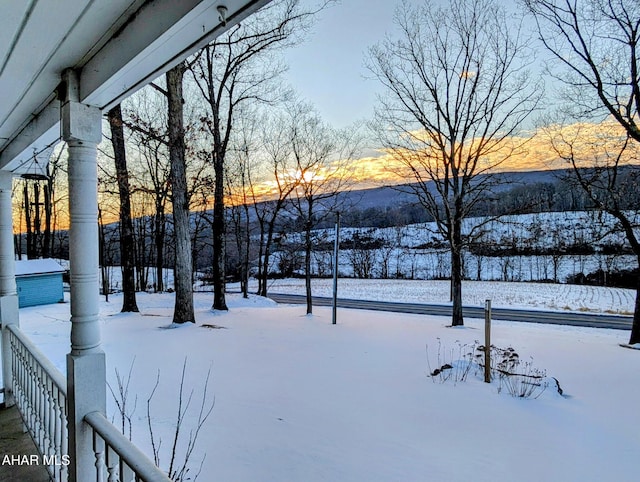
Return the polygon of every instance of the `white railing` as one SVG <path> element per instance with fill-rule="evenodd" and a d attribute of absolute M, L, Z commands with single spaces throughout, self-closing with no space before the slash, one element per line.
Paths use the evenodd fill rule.
<path fill-rule="evenodd" d="M 148 482 L 171 482 L 171 479 L 152 462 L 129 440 L 100 412 L 93 412 L 86 415 L 84 421 L 93 428 L 95 463 L 97 474 L 97 482 L 137 482 L 141 481 Z"/>
<path fill-rule="evenodd" d="M 67 467 L 69 463 L 68 451 L 66 379 L 57 369 L 21 331 L 17 325 L 7 325 L 11 350 L 12 364 L 12 383 L 15 402 L 25 425 L 42 457 L 41 461 L 46 467 L 52 479 L 56 481 L 67 481 Z"/>
<path fill-rule="evenodd" d="M 16 405 L 48 471 L 52 480 L 59 482 L 66 482 L 68 478 L 68 466 L 71 461 L 68 452 L 67 408 L 66 379 L 46 357 L 24 334 L 17 325 L 7 325 L 11 352 L 13 393 Z M 91 461 L 96 468 L 95 482 L 171 482 L 167 475 L 157 467 L 100 412 L 94 412 L 85 416 L 84 421 L 93 429 L 93 451 L 95 455 L 95 461 Z"/>

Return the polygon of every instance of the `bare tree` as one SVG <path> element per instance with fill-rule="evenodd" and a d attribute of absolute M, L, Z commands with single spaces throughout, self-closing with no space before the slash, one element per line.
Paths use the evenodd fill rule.
<path fill-rule="evenodd" d="M 59 176 L 58 174 L 65 170 L 66 156 L 63 156 L 64 149 L 54 149 L 46 168 L 45 203 L 45 227 L 43 243 L 43 258 L 54 256 L 61 257 L 61 242 L 63 242 L 58 235 L 58 244 L 56 248 L 56 231 L 60 232 L 59 220 L 61 201 L 59 193 L 66 193 L 67 189 L 60 185 L 62 180 L 66 176 Z"/>
<path fill-rule="evenodd" d="M 98 209 L 98 213 L 99 231 L 98 229 L 99 241 L 99 256 L 101 291 L 105 297 L 105 301 L 109 302 L 109 295 L 112 291 L 113 285 L 113 272 L 114 260 L 117 249 L 117 232 L 113 224 L 106 225 L 104 221 L 102 209 Z"/>
<path fill-rule="evenodd" d="M 258 132 L 258 125 L 259 121 L 255 111 L 250 111 L 239 109 L 237 135 L 233 136 L 232 145 L 228 153 L 232 162 L 227 165 L 225 177 L 227 182 L 228 197 L 231 201 L 229 212 L 229 219 L 232 225 L 237 257 L 237 271 L 240 279 L 241 291 L 244 298 L 248 298 L 248 289 L 251 248 L 251 236 L 253 228 L 251 220 L 251 213 L 252 195 L 255 191 L 255 187 L 252 183 L 252 175 L 254 171 L 256 160 L 256 154 L 259 147 Z"/>
<path fill-rule="evenodd" d="M 167 107 L 163 100 L 166 91 L 162 88 L 149 87 L 141 90 L 125 102 L 124 123 L 131 133 L 129 146 L 137 161 L 136 166 L 138 170 L 132 190 L 136 195 L 137 204 L 146 206 L 139 214 L 145 217 L 137 220 L 138 228 L 147 228 L 146 217 L 150 215 L 147 206 L 148 201 L 143 197 L 151 197 L 153 205 L 150 223 L 154 257 L 146 254 L 146 232 L 137 235 L 139 247 L 137 266 L 140 288 L 145 290 L 148 284 L 145 275 L 147 268 L 145 263 L 153 261 L 155 266 L 154 292 L 164 292 L 163 274 L 165 267 L 165 255 L 167 232 L 167 206 L 170 196 L 170 166 L 167 133 Z"/>
<path fill-rule="evenodd" d="M 27 257 L 33 259 L 42 257 L 47 258 L 51 256 L 52 227 L 51 220 L 53 205 L 52 194 L 53 180 L 48 175 L 48 165 L 41 172 L 24 174 L 22 179 L 23 193 L 23 211 L 25 220 Z"/>
<path fill-rule="evenodd" d="M 246 101 L 261 102 L 271 101 L 280 94 L 274 81 L 284 69 L 283 65 L 274 58 L 273 52 L 299 41 L 301 33 L 308 28 L 314 14 L 329 2 L 321 2 L 320 7 L 308 9 L 301 7 L 299 0 L 275 0 L 249 19 L 236 26 L 203 49 L 197 56 L 192 67 L 193 75 L 209 110 L 203 121 L 210 133 L 212 141 L 210 153 L 215 173 L 213 220 L 213 261 L 214 295 L 213 310 L 227 310 L 225 294 L 225 266 L 226 254 L 225 239 L 226 229 L 224 191 L 225 160 L 237 108 Z"/>
<path fill-rule="evenodd" d="M 135 243 L 131 213 L 131 192 L 127 164 L 121 106 L 119 104 L 108 111 L 107 115 L 111 131 L 111 141 L 113 149 L 120 203 L 120 214 L 119 218 L 120 232 L 120 257 L 122 268 L 122 278 L 123 300 L 122 312 L 139 312 L 136 300 L 135 271 Z"/>
<path fill-rule="evenodd" d="M 47 258 L 52 257 L 65 258 L 68 245 L 65 239 L 67 231 L 61 231 L 59 223 L 60 217 L 66 220 L 65 209 L 67 188 L 65 184 L 66 176 L 58 176 L 59 173 L 66 170 L 66 153 L 61 144 L 48 150 L 31 161 L 25 166 L 27 170 L 13 186 L 13 211 L 19 222 L 18 232 L 15 236 L 15 247 L 17 255 L 23 255 L 23 242 L 26 242 L 26 251 L 30 259 L 40 257 Z"/>
<path fill-rule="evenodd" d="M 374 267 L 378 262 L 379 249 L 381 244 L 381 240 L 374 239 L 371 235 L 373 230 L 358 230 L 353 233 L 351 238 L 348 243 L 349 247 L 347 252 L 347 256 L 352 266 L 354 277 L 358 278 L 367 279 L 372 278 Z M 380 277 L 386 277 L 383 273 Z"/>
<path fill-rule="evenodd" d="M 416 7 L 406 2 L 396 11 L 395 20 L 400 32 L 398 39 L 389 38 L 369 50 L 368 67 L 387 90 L 376 112 L 375 127 L 381 141 L 402 168 L 403 174 L 414 178 L 413 191 L 426 211 L 434 218 L 439 234 L 447 241 L 450 251 L 453 310 L 452 325 L 462 325 L 462 249 L 475 231 L 462 233 L 462 220 L 472 212 L 476 204 L 490 196 L 497 180 L 492 174 L 523 145 L 513 138 L 535 108 L 539 97 L 527 71 L 528 59 L 525 39 L 521 38 L 519 23 L 508 16 L 495 0 L 453 0 L 444 7 L 427 1 Z"/>
<path fill-rule="evenodd" d="M 291 175 L 295 170 L 291 154 L 291 144 L 287 129 L 287 116 L 284 111 L 267 118 L 263 119 L 261 137 L 262 150 L 264 157 L 263 163 L 272 180 L 272 189 L 267 193 L 257 191 L 256 174 L 253 170 L 249 172 L 249 184 L 252 202 L 259 227 L 258 260 L 258 295 L 266 297 L 268 289 L 267 283 L 270 267 L 270 260 L 277 223 L 288 199 L 297 186 L 297 180 Z"/>
<path fill-rule="evenodd" d="M 556 69 L 550 68 L 552 75 L 566 86 L 565 98 L 572 100 L 567 110 L 576 120 L 601 121 L 606 116 L 613 118 L 625 132 L 625 136 L 615 135 L 618 139 L 616 148 L 603 157 L 595 158 L 594 169 L 586 172 L 575 171 L 580 185 L 585 189 L 598 208 L 614 216 L 618 222 L 640 263 L 640 243 L 634 230 L 636 210 L 632 215 L 621 208 L 619 196 L 622 178 L 619 174 L 626 154 L 640 143 L 640 128 L 637 123 L 640 107 L 640 3 L 634 0 L 524 0 L 524 4 L 536 19 L 540 39 L 553 58 Z M 630 344 L 640 343 L 640 276 L 638 276 L 636 298 Z M 580 154 L 576 149 L 565 149 L 574 143 L 561 140 L 563 157 L 577 167 L 585 167 L 585 163 L 576 164 Z"/>
<path fill-rule="evenodd" d="M 338 200 L 337 193 L 347 188 L 353 177 L 353 171 L 347 168 L 346 163 L 353 158 L 359 146 L 356 129 L 338 131 L 325 124 L 310 105 L 299 101 L 292 104 L 289 110 L 289 124 L 286 135 L 290 138 L 293 163 L 296 188 L 292 194 L 293 205 L 302 226 L 305 260 L 305 282 L 307 314 L 312 314 L 311 269 L 311 261 L 313 246 L 312 231 L 322 219 L 338 210 Z"/>

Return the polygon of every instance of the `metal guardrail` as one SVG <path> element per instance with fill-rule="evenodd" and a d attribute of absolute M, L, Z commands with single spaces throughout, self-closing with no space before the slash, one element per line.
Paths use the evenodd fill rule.
<path fill-rule="evenodd" d="M 93 412 L 86 415 L 84 420 L 93 430 L 93 435 L 95 459 L 95 464 L 97 471 L 97 482 L 111 481 L 116 482 L 171 482 L 168 476 L 153 463 L 100 412 Z"/>
<path fill-rule="evenodd" d="M 67 409 L 66 379 L 38 348 L 24 335 L 17 325 L 7 325 L 12 361 L 12 382 L 15 401 L 24 423 L 42 457 L 41 460 L 53 481 L 66 481 L 68 477 L 67 467 L 69 463 L 68 454 Z"/>

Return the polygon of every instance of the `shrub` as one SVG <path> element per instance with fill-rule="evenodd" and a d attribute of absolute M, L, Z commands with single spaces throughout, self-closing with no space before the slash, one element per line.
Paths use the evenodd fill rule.
<path fill-rule="evenodd" d="M 515 398 L 538 398 L 553 382 L 559 394 L 563 395 L 558 379 L 547 377 L 546 370 L 534 367 L 532 359 L 523 362 L 513 347 L 501 348 L 490 345 L 490 364 L 491 380 L 498 383 L 498 393 L 505 391 Z M 438 368 L 432 369 L 429 357 L 428 344 L 426 348 L 429 374 L 433 381 L 443 383 L 451 381 L 455 384 L 466 381 L 471 372 L 478 380 L 483 380 L 484 370 L 484 357 L 485 347 L 476 341 L 472 344 L 463 344 L 459 341 L 455 341 L 456 347 L 449 349 L 444 346 L 438 337 L 436 361 Z"/>
<path fill-rule="evenodd" d="M 443 346 L 440 338 L 437 338 L 437 368 L 432 370 L 429 360 L 428 344 L 426 346 L 427 362 L 430 375 L 434 381 L 439 381 L 442 383 L 451 380 L 454 384 L 465 381 L 474 364 L 473 359 L 473 353 L 477 345 L 477 341 L 473 345 L 462 344 L 458 341 L 455 341 L 457 348 L 447 349 Z M 454 361 L 454 357 L 457 353 L 457 360 Z"/>

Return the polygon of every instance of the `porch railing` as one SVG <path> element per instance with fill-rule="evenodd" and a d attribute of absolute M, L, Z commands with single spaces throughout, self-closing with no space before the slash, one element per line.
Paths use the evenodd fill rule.
<path fill-rule="evenodd" d="M 25 335 L 17 325 L 7 325 L 11 350 L 13 392 L 16 405 L 51 477 L 55 481 L 65 482 L 69 479 L 67 467 L 70 462 L 68 451 L 66 378 Z M 84 422 L 88 424 L 93 431 L 93 450 L 96 460 L 84 462 L 91 463 L 96 469 L 96 482 L 171 482 L 167 475 L 157 467 L 102 414 L 97 411 L 85 416 Z"/>
<path fill-rule="evenodd" d="M 66 379 L 46 357 L 22 332 L 17 325 L 7 325 L 10 343 L 12 362 L 12 382 L 15 401 L 24 423 L 42 457 L 42 461 L 54 481 L 67 481 L 68 450 Z"/>
<path fill-rule="evenodd" d="M 93 430 L 93 435 L 95 459 L 95 464 L 98 474 L 97 482 L 109 481 L 130 482 L 170 482 L 169 478 L 152 462 L 100 412 L 93 412 L 85 415 L 85 422 L 89 424 Z"/>

